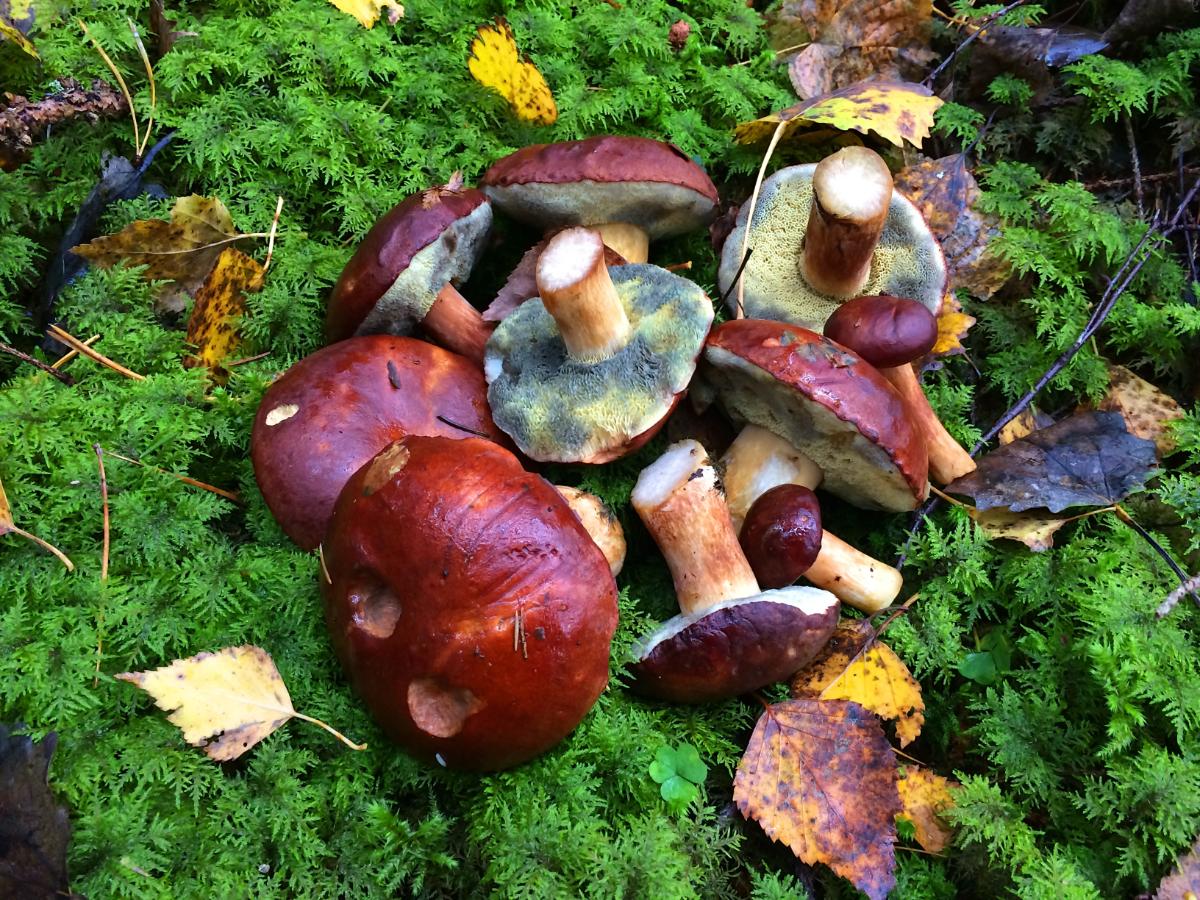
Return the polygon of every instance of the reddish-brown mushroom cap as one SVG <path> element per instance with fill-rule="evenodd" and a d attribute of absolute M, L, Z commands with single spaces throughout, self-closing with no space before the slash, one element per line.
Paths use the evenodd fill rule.
<path fill-rule="evenodd" d="M 607 683 L 611 639 L 617 623 L 616 586 L 604 556 L 553 485 L 524 470 L 512 454 L 489 441 L 410 436 L 386 448 L 352 477 L 340 495 L 323 549 L 328 578 L 321 578 L 327 622 L 336 652 L 356 691 L 389 737 L 414 757 L 456 768 L 489 771 L 514 766 L 544 752 L 565 737 L 587 713 Z"/>
<path fill-rule="evenodd" d="M 765 492 L 749 508 L 738 539 L 760 585 L 769 588 L 783 588 L 796 582 L 815 562 L 821 549 L 823 531 L 819 501 L 810 489 L 797 484 L 781 484 Z"/>
<path fill-rule="evenodd" d="M 924 305 L 913 300 L 886 295 L 874 295 L 854 298 L 841 305 L 826 322 L 823 329 L 825 336 L 848 348 L 877 368 L 890 368 L 908 364 L 927 355 L 936 343 L 938 332 L 937 319 Z"/>
<path fill-rule="evenodd" d="M 900 397 L 878 370 L 842 347 L 809 330 L 779 322 L 743 319 L 726 322 L 711 332 L 706 348 L 704 378 L 716 392 L 724 409 L 737 421 L 753 423 L 774 432 L 813 459 L 824 472 L 824 488 L 861 507 L 898 511 L 913 509 L 928 495 L 928 453 Z"/>
<path fill-rule="evenodd" d="M 428 313 L 445 285 L 465 281 L 482 251 L 491 228 L 492 214 L 487 198 L 479 189 L 433 189 L 412 195 L 393 208 L 372 227 L 344 269 L 329 299 L 326 321 L 326 338 L 330 343 L 356 334 L 385 333 L 408 335 Z"/>
<path fill-rule="evenodd" d="M 507 443 L 490 418 L 482 372 L 463 358 L 422 341 L 384 334 L 352 338 L 321 350 L 298 362 L 266 390 L 253 425 L 251 452 L 256 478 L 267 505 L 287 535 L 301 547 L 311 551 L 322 541 L 337 495 L 352 473 L 391 442 L 412 433 L 440 435 L 461 439 L 476 433 Z"/>

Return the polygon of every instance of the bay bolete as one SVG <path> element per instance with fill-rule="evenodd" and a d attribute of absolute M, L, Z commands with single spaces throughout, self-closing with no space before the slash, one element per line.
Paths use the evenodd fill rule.
<path fill-rule="evenodd" d="M 492 223 L 492 210 L 486 196 L 481 191 L 452 184 L 411 195 L 386 214 L 371 228 L 345 267 L 332 292 L 327 309 L 326 336 L 331 343 L 354 335 L 381 333 L 410 335 L 419 327 L 441 345 L 478 362 L 492 328 L 454 286 L 466 280 L 485 247 Z"/>
<path fill-rule="evenodd" d="M 649 240 L 688 232 L 704 226 L 713 218 L 718 200 L 717 190 L 704 170 L 673 145 L 647 138 L 628 136 L 599 136 L 582 140 L 527 146 L 496 162 L 483 176 L 480 183 L 497 208 L 516 219 L 544 229 L 589 225 L 602 233 L 604 242 L 631 263 L 647 262 Z"/>
<path fill-rule="evenodd" d="M 269 509 L 288 536 L 303 549 L 314 550 L 321 542 L 336 499 L 343 485 L 358 468 L 391 442 L 411 433 L 442 435 L 448 438 L 466 438 L 480 434 L 501 442 L 508 441 L 490 420 L 482 371 L 462 357 L 420 340 L 388 335 L 366 335 L 333 344 L 297 362 L 267 389 L 259 406 L 251 435 L 251 456 L 257 482 Z"/>
<path fill-rule="evenodd" d="M 537 276 L 540 298 L 525 302 L 500 322 L 486 348 L 484 367 L 493 419 L 529 458 L 542 461 L 601 463 L 616 459 L 640 447 L 656 433 L 689 384 L 714 315 L 711 301 L 697 285 L 664 269 L 647 264 L 606 267 L 604 245 L 595 230 L 572 227 L 556 234 L 538 259 Z"/>
<path fill-rule="evenodd" d="M 681 613 L 641 641 L 635 649 L 636 661 L 631 667 L 637 690 L 658 698 L 689 703 L 716 701 L 763 687 L 799 670 L 818 653 L 835 629 L 840 605 L 832 593 L 807 586 L 762 591 L 739 545 L 714 468 L 701 444 L 689 440 L 675 444 L 641 473 L 631 498 L 633 505 L 662 552 L 673 578 Z"/>
<path fill-rule="evenodd" d="M 607 684 L 610 644 L 617 622 L 616 587 L 606 559 L 559 493 L 544 479 L 524 471 L 514 455 L 488 440 L 411 436 L 388 446 L 354 474 L 340 494 L 323 548 L 327 575 L 321 579 L 328 628 L 336 651 L 351 683 L 388 736 L 416 758 L 460 769 L 493 770 L 518 765 L 557 744 L 581 721 Z"/>

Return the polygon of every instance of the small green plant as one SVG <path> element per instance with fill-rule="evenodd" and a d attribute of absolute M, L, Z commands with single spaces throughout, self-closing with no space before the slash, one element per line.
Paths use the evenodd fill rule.
<path fill-rule="evenodd" d="M 708 770 L 695 747 L 685 743 L 675 747 L 661 746 L 649 768 L 650 777 L 660 785 L 660 795 L 673 811 L 680 812 L 699 798 Z"/>

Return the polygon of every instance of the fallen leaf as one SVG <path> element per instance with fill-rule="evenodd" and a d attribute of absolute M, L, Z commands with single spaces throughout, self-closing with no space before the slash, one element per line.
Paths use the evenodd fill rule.
<path fill-rule="evenodd" d="M 1038 412 L 1035 407 L 1026 407 L 1000 430 L 998 437 L 998 443 L 1002 446 L 1027 436 L 1040 428 L 1053 424 L 1053 420 Z"/>
<path fill-rule="evenodd" d="M 769 837 L 786 845 L 805 863 L 827 865 L 874 900 L 884 899 L 895 884 L 895 814 L 900 811 L 895 756 L 876 717 L 853 702 L 794 699 L 769 706 L 759 720 L 735 775 L 733 797 L 742 814 L 757 821 Z"/>
<path fill-rule="evenodd" d="M 1153 900 L 1196 900 L 1200 895 L 1200 839 L 1198 839 L 1189 852 L 1180 857 L 1175 870 L 1161 881 Z"/>
<path fill-rule="evenodd" d="M 34 0 L 0 0 L 0 19 L 6 20 L 14 26 L 24 35 L 28 35 L 38 18 Z M 43 7 L 43 12 L 47 11 Z M 53 13 L 50 18 L 54 18 Z"/>
<path fill-rule="evenodd" d="M 976 508 L 1006 507 L 1015 513 L 1042 506 L 1052 513 L 1079 506 L 1111 506 L 1140 488 L 1156 466 L 1155 444 L 1129 433 L 1122 417 L 1115 412 L 1081 412 L 997 449 L 978 459 L 978 469 L 946 486 L 945 491 L 974 497 Z"/>
<path fill-rule="evenodd" d="M 1160 457 L 1168 455 L 1176 449 L 1177 444 L 1168 427 L 1170 422 L 1184 417 L 1184 411 L 1177 401 L 1152 384 L 1144 380 L 1125 367 L 1109 364 L 1110 384 L 1108 392 L 1099 405 L 1099 409 L 1118 413 L 1123 417 L 1130 432 L 1137 436 L 1154 442 Z"/>
<path fill-rule="evenodd" d="M 504 19 L 500 18 L 492 25 L 481 26 L 471 44 L 468 69 L 477 81 L 501 94 L 509 103 L 517 117 L 522 120 L 545 125 L 553 124 L 557 119 L 558 111 L 553 95 L 542 74 L 528 58 L 520 55 L 511 29 Z"/>
<path fill-rule="evenodd" d="M 948 311 L 939 315 L 937 321 L 937 339 L 929 355 L 935 357 L 942 357 L 960 354 L 966 351 L 961 342 L 969 330 L 976 322 L 975 318 L 960 311 Z"/>
<path fill-rule="evenodd" d="M 1003 507 L 996 507 L 985 510 L 971 509 L 968 514 L 988 539 L 1009 539 L 1019 541 L 1035 552 L 1045 551 L 1053 547 L 1053 535 L 1073 518 L 1056 516 L 1044 511 L 1030 510 L 1018 513 Z"/>
<path fill-rule="evenodd" d="M 769 140 L 781 123 L 784 127 L 781 141 L 803 137 L 804 130 L 817 126 L 827 126 L 844 131 L 853 131 L 863 134 L 873 131 L 897 146 L 903 146 L 904 140 L 917 147 L 929 134 L 935 112 L 944 102 L 922 85 L 907 82 L 863 81 L 801 103 L 783 110 L 736 126 L 734 136 L 737 143 L 748 144 Z"/>
<path fill-rule="evenodd" d="M 1196 6 L 1189 0 L 1127 0 L 1118 17 L 1103 34 L 1103 39 L 1111 45 L 1133 41 L 1145 37 L 1153 37 L 1172 24 L 1184 21 L 1196 12 Z"/>
<path fill-rule="evenodd" d="M 150 10 L 149 15 L 151 26 L 151 31 L 155 36 L 158 59 L 168 52 L 180 38 L 197 36 L 196 32 L 174 30 L 178 21 L 167 18 L 162 0 L 150 0 Z"/>
<path fill-rule="evenodd" d="M 868 78 L 895 81 L 920 78 L 933 55 L 929 48 L 932 17 L 932 0 L 890 0 L 880 3 L 875 0 L 785 0 L 779 16 L 784 21 L 799 21 L 808 35 L 807 44 L 791 57 L 789 76 L 798 95 L 805 100 Z"/>
<path fill-rule="evenodd" d="M 847 620 L 839 623 L 834 634 L 818 656 L 803 670 L 792 678 L 791 687 L 792 697 L 828 700 L 849 700 L 886 719 L 895 720 L 900 747 L 906 746 L 919 735 L 924 722 L 924 703 L 920 687 L 905 665 L 887 645 L 877 640 L 866 650 L 862 649 L 872 637 L 874 629 L 864 620 Z"/>
<path fill-rule="evenodd" d="M 905 764 L 901 769 L 897 784 L 902 809 L 899 814 L 913 823 L 918 843 L 926 850 L 932 853 L 940 853 L 948 847 L 952 837 L 952 832 L 940 815 L 955 805 L 950 787 L 957 786 L 954 782 L 923 767 Z"/>
<path fill-rule="evenodd" d="M 170 712 L 169 721 L 179 727 L 188 743 L 202 748 L 210 758 L 220 761 L 235 759 L 294 717 L 319 725 L 355 749 L 362 749 L 323 723 L 295 711 L 287 689 L 269 654 L 259 647 L 247 645 L 222 649 L 214 653 L 205 652 L 152 671 L 116 674 L 115 678 L 132 683 L 151 694 L 159 708 Z"/>
<path fill-rule="evenodd" d="M 0 724 L 0 830 L 0 896 L 36 900 L 74 896 L 68 889 L 67 854 L 70 832 L 68 810 L 56 801 L 48 785 L 49 766 L 58 738 L 53 732 L 37 743 L 25 736 L 13 735 L 5 725 Z"/>
<path fill-rule="evenodd" d="M 245 294 L 260 290 L 263 283 L 263 268 L 258 262 L 235 248 L 226 246 L 196 294 L 194 307 L 188 321 L 186 340 L 197 349 L 197 353 L 184 361 L 186 366 L 204 366 L 214 371 L 220 370 L 224 360 L 228 358 L 240 342 L 235 323 L 246 311 Z"/>
<path fill-rule="evenodd" d="M 16 526 L 8 499 L 2 483 L 0 481 L 0 537 L 9 534 L 16 534 L 31 541 L 56 556 L 69 571 L 74 571 L 74 566 L 71 560 L 57 548 L 40 538 Z"/>
<path fill-rule="evenodd" d="M 389 24 L 394 24 L 405 15 L 404 7 L 393 0 L 329 0 L 337 9 L 352 16 L 358 20 L 363 27 L 370 29 L 376 24 L 383 10 L 388 9 L 387 17 Z"/>
<path fill-rule="evenodd" d="M 41 59 L 34 45 L 22 32 L 16 25 L 4 17 L 0 16 L 0 36 L 16 45 L 27 54 L 36 59 Z"/>
<path fill-rule="evenodd" d="M 895 177 L 895 188 L 916 205 L 941 243 L 946 262 L 950 289 L 962 288 L 980 299 L 988 299 L 1007 282 L 1011 274 L 1010 265 L 990 249 L 991 241 L 1000 234 L 1000 220 L 975 208 L 981 192 L 963 154 L 955 154 L 938 159 L 925 159 L 901 170 Z"/>
<path fill-rule="evenodd" d="M 1048 27 L 989 25 L 980 36 L 971 54 L 968 94 L 983 94 L 993 79 L 1003 74 L 1024 80 L 1032 92 L 1026 104 L 1030 107 L 1043 106 L 1058 94 L 1061 81 L 1055 70 L 1089 55 L 1103 51 L 1108 43 L 1099 33 L 1069 26 Z"/>

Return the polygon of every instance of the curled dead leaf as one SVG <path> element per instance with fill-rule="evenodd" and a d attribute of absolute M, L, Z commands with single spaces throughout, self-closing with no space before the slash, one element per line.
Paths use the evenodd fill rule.
<path fill-rule="evenodd" d="M 951 790 L 958 784 L 923 767 L 911 765 L 900 766 L 900 774 L 897 784 L 902 810 L 899 814 L 913 823 L 918 843 L 926 850 L 932 853 L 940 853 L 948 847 L 954 834 L 941 815 L 955 804 Z"/>

